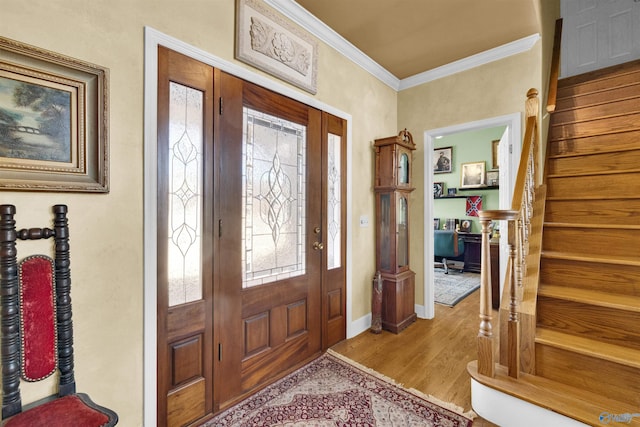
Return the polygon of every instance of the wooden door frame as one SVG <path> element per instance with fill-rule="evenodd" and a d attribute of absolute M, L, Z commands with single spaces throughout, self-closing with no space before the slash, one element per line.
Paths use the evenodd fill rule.
<path fill-rule="evenodd" d="M 350 225 L 353 216 L 352 205 L 352 116 L 305 94 L 292 89 L 282 84 L 204 51 L 149 27 L 145 27 L 144 38 L 145 42 L 144 63 L 144 170 L 144 286 L 143 401 L 144 408 L 143 425 L 156 425 L 157 395 L 157 356 L 156 352 L 157 332 L 157 274 L 157 133 L 157 84 L 158 62 L 157 48 L 161 45 L 226 72 L 323 111 L 330 113 L 347 121 L 347 198 L 346 202 L 347 216 L 346 230 L 347 252 L 346 276 L 347 320 L 347 339 L 361 332 L 361 328 L 353 324 L 351 303 L 352 285 L 352 233 Z"/>

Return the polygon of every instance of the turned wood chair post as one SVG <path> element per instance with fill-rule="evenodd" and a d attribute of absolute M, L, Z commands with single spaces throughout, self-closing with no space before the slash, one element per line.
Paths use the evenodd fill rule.
<path fill-rule="evenodd" d="M 481 275 L 480 308 L 480 323 L 478 337 L 478 374 L 494 377 L 495 373 L 495 361 L 494 338 L 492 328 L 492 309 L 491 305 L 492 297 L 491 285 L 490 236 L 489 224 L 491 220 L 490 215 L 482 215 L 486 212 L 480 212 L 480 222 L 482 229 Z"/>
<path fill-rule="evenodd" d="M 55 205 L 53 209 L 54 215 L 55 246 L 56 256 L 55 260 L 56 306 L 58 322 L 58 365 L 60 373 L 59 396 L 63 396 L 75 393 L 76 389 L 74 374 L 74 363 L 72 309 L 70 291 L 71 285 L 69 247 L 69 232 L 67 214 L 68 209 L 66 205 Z"/>
<path fill-rule="evenodd" d="M 3 298 L 1 323 L 2 337 L 1 350 L 3 358 L 6 362 L 2 368 L 3 386 L 3 418 L 21 411 L 21 397 L 19 388 L 20 382 L 20 362 L 19 358 L 20 352 L 18 276 L 16 240 L 17 236 L 14 217 L 16 212 L 15 205 L 1 205 L 0 210 L 0 250 L 2 254 L 0 269 L 0 290 Z"/>

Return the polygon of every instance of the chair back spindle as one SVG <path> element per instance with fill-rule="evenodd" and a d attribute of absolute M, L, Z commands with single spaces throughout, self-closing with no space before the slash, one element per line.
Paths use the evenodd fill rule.
<path fill-rule="evenodd" d="M 69 242 L 69 231 L 66 205 L 54 205 L 53 210 L 53 228 L 27 228 L 17 229 L 15 220 L 16 208 L 12 205 L 0 205 L 0 295 L 2 339 L 0 348 L 2 361 L 2 412 L 3 426 L 10 427 L 45 425 L 53 427 L 73 425 L 94 426 L 114 426 L 118 420 L 117 413 L 96 404 L 85 393 L 77 393 L 74 372 L 74 363 Z M 58 369 L 58 394 L 33 403 L 27 411 L 22 406 L 20 390 L 20 378 L 27 381 L 40 381 L 54 373 Z M 17 252 L 17 242 L 27 240 L 36 240 L 53 238 L 53 259 L 47 255 L 35 254 L 18 261 Z"/>

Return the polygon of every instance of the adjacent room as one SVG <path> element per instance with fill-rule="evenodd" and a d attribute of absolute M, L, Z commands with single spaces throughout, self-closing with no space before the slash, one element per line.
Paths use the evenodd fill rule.
<path fill-rule="evenodd" d="M 434 192 L 433 196 L 434 238 L 434 282 L 436 303 L 453 306 L 474 291 L 480 288 L 481 252 L 481 225 L 478 219 L 479 210 L 499 210 L 499 149 L 500 141 L 505 133 L 506 126 L 499 126 L 482 129 L 436 136 L 435 140 L 433 172 Z M 499 245 L 499 224 L 491 224 L 491 237 L 495 245 Z M 477 180 L 473 182 L 465 177 L 464 171 L 477 170 Z M 499 251 L 496 247 L 496 256 Z"/>

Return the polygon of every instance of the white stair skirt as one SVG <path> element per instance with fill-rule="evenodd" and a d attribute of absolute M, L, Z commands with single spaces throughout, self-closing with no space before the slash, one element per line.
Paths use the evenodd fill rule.
<path fill-rule="evenodd" d="M 481 384 L 472 378 L 471 383 L 471 398 L 473 411 L 483 418 L 502 427 L 536 427 L 543 426 L 566 427 L 589 427 L 578 421 L 524 401 Z M 594 419 L 594 424 L 598 423 L 599 419 Z"/>

